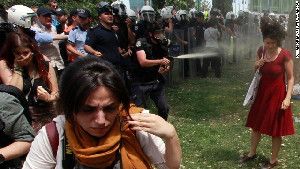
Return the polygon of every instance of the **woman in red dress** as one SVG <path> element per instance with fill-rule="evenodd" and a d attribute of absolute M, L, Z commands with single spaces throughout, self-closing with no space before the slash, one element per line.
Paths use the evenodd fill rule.
<path fill-rule="evenodd" d="M 282 141 L 282 136 L 291 135 L 295 133 L 290 102 L 293 84 L 294 84 L 293 67 L 292 54 L 288 51 L 281 47 L 281 43 L 285 36 L 284 29 L 277 23 L 270 23 L 265 25 L 261 28 L 262 32 L 264 45 L 258 49 L 255 65 L 255 69 L 259 69 L 262 76 L 259 85 L 255 101 L 252 105 L 248 116 L 246 126 L 252 129 L 251 138 L 251 145 L 249 153 L 244 154 L 241 159 L 241 162 L 244 162 L 255 159 L 256 155 L 256 150 L 261 138 L 261 134 L 272 136 L 272 152 L 270 160 L 265 164 L 263 168 L 272 168 L 278 165 L 278 155 Z"/>

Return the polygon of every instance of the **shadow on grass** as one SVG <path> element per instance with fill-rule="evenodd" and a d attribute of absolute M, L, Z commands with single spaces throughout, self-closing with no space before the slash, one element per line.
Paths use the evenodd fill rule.
<path fill-rule="evenodd" d="M 214 161 L 214 162 L 219 164 L 219 166 L 223 164 L 221 163 L 226 163 L 228 162 L 232 164 L 236 164 L 236 167 L 234 168 L 247 168 L 251 169 L 256 168 L 261 168 L 262 164 L 263 164 L 268 161 L 268 157 L 264 156 L 265 155 L 258 154 L 257 158 L 251 161 L 249 161 L 245 163 L 241 163 L 239 162 L 240 158 L 240 153 L 234 150 L 225 149 L 220 147 L 221 148 L 216 148 L 205 151 L 202 153 L 205 154 L 206 161 Z"/>
<path fill-rule="evenodd" d="M 219 161 L 229 161 L 236 162 L 238 165 L 239 156 L 239 152 L 233 150 L 225 149 L 221 148 L 216 148 L 208 150 L 202 153 L 207 155 L 206 158 L 207 159 L 209 160 L 218 162 Z"/>
<path fill-rule="evenodd" d="M 263 164 L 267 163 L 269 159 L 267 159 L 269 158 L 263 155 L 259 154 L 258 154 L 256 159 L 247 162 L 239 165 L 240 168 L 245 168 L 252 169 L 254 168 L 258 169 L 262 169 L 260 168 L 264 165 Z"/>

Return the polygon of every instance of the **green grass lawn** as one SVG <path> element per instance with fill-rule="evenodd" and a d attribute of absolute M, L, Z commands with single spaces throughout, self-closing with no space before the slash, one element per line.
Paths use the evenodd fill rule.
<path fill-rule="evenodd" d="M 182 81 L 177 84 L 167 88 L 167 95 L 169 104 L 171 108 L 170 116 L 169 120 L 174 124 L 178 132 L 180 138 L 183 154 L 182 168 L 190 169 L 217 168 L 259 168 L 261 163 L 269 158 L 271 150 L 271 138 L 267 136 L 263 137 L 258 149 L 258 158 L 252 162 L 246 164 L 240 165 L 238 161 L 240 155 L 244 152 L 248 151 L 250 143 L 250 130 L 244 126 L 249 108 L 241 106 L 253 74 L 253 61 L 243 59 L 237 64 L 228 64 L 223 67 L 223 77 L 219 79 L 211 77 L 206 79 L 196 78 L 192 78 Z M 285 137 L 279 158 L 280 162 L 279 168 L 285 168 L 292 169 L 300 168 L 299 159 L 300 161 L 300 140 L 299 133 L 300 123 L 295 123 L 297 132 L 294 136 Z M 300 102 L 293 100 L 293 109 L 294 115 L 300 114 Z"/>

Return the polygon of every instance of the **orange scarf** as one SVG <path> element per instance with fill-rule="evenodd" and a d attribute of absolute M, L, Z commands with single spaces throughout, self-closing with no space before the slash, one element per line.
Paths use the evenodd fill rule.
<path fill-rule="evenodd" d="M 69 123 L 67 120 L 65 127 L 66 136 L 69 144 L 79 163 L 85 166 L 102 169 L 111 166 L 115 160 L 116 154 L 120 150 L 122 167 L 125 169 L 150 169 L 152 168 L 147 156 L 143 152 L 138 140 L 136 137 L 135 132 L 130 129 L 128 125 L 122 126 L 122 130 L 120 132 L 120 120 L 116 119 L 115 123 L 111 130 L 102 139 L 98 139 L 90 135 L 86 132 L 78 125 Z M 143 109 L 135 107 L 134 105 L 131 105 L 129 110 L 130 114 L 136 113 L 140 113 Z M 126 118 L 126 111 L 120 111 L 120 118 Z"/>

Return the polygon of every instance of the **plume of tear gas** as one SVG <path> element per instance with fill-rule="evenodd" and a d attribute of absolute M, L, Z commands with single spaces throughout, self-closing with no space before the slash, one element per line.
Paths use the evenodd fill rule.
<path fill-rule="evenodd" d="M 199 48 L 197 49 L 196 47 L 195 52 L 188 54 L 180 55 L 176 57 L 173 58 L 178 59 L 195 59 L 202 58 L 215 57 L 219 55 L 219 51 L 218 49 L 210 48 L 199 49 Z"/>
<path fill-rule="evenodd" d="M 235 39 L 235 45 L 234 47 L 233 41 L 224 41 L 218 44 L 226 51 L 223 51 L 223 52 L 226 52 L 227 57 L 232 57 L 233 53 L 233 49 L 235 46 L 235 54 L 237 58 L 235 58 L 239 60 L 242 58 L 255 58 L 257 49 L 262 45 L 262 39 L 261 35 L 257 36 L 256 36 L 252 34 L 248 35 L 244 35 Z M 222 50 L 218 49 L 210 48 L 195 48 L 192 53 L 180 55 L 176 57 L 173 58 L 178 59 L 195 59 L 213 57 L 225 55 L 222 52 Z M 230 53 L 230 56 L 228 56 L 228 53 Z M 230 58 L 227 59 L 231 60 Z"/>

